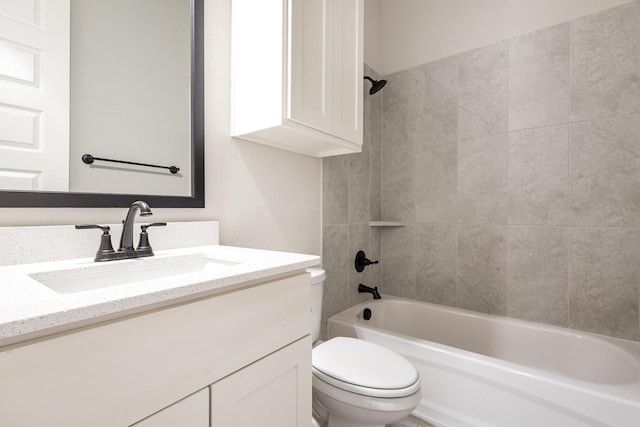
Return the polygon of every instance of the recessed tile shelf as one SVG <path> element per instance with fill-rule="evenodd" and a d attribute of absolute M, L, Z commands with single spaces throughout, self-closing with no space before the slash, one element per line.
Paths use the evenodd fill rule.
<path fill-rule="evenodd" d="M 370 227 L 403 227 L 407 225 L 407 223 L 406 222 L 398 221 L 370 221 L 369 224 Z"/>

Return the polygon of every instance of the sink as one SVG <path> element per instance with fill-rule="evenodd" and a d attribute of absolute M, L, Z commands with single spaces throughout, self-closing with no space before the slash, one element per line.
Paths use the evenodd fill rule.
<path fill-rule="evenodd" d="M 184 274 L 214 271 L 240 263 L 210 257 L 203 255 L 197 255 L 188 257 L 183 256 L 174 258 L 150 258 L 94 264 L 69 269 L 40 272 L 29 274 L 30 277 L 50 289 L 60 294 L 69 294 L 130 284 L 143 281 L 166 278 Z"/>

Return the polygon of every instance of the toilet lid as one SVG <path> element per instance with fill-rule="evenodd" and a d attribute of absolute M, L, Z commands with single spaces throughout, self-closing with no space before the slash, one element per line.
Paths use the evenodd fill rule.
<path fill-rule="evenodd" d="M 323 343 L 313 349 L 312 364 L 314 374 L 320 379 L 342 389 L 371 396 L 386 397 L 406 396 L 412 394 L 420 388 L 419 375 L 414 366 L 403 357 L 379 345 L 362 340 L 344 337 L 337 337 Z"/>

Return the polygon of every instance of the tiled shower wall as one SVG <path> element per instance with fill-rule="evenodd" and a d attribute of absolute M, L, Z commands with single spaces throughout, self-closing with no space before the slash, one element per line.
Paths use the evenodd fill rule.
<path fill-rule="evenodd" d="M 379 130 L 374 106 L 381 98 L 367 97 L 366 123 L 368 152 L 324 161 L 324 264 L 329 273 L 326 308 L 328 316 L 360 300 L 354 292 L 353 243 L 364 238 L 373 251 L 380 251 L 379 277 L 371 277 L 371 283 L 380 283 L 382 292 L 451 306 L 631 339 L 640 339 L 640 0 L 613 9 L 390 75 L 382 97 L 382 144 L 380 149 L 374 136 Z M 376 161 L 381 164 L 381 219 L 407 221 L 408 226 L 377 231 L 363 227 L 365 217 L 376 219 Z M 369 211 L 361 212 L 358 198 L 365 178 L 369 184 Z M 363 167 L 353 165 L 369 162 L 367 178 Z M 377 246 L 376 232 L 381 234 L 381 252 Z"/>
<path fill-rule="evenodd" d="M 327 275 L 324 292 L 323 307 L 323 331 L 327 318 L 370 297 L 357 293 L 358 284 L 362 283 L 370 287 L 380 286 L 381 264 L 368 266 L 362 273 L 356 272 L 354 266 L 355 256 L 358 250 L 364 250 L 370 260 L 379 260 L 381 255 L 381 234 L 379 229 L 369 227 L 369 221 L 381 219 L 381 184 L 382 112 L 382 91 L 372 96 L 368 95 L 370 84 L 365 82 L 363 145 L 362 153 L 323 158 L 323 266 Z M 381 77 L 365 65 L 365 74 L 375 79 Z"/>

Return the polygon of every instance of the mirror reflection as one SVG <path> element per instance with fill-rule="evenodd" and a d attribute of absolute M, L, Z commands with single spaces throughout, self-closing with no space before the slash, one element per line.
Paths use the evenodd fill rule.
<path fill-rule="evenodd" d="M 192 195 L 191 58 L 191 0 L 49 0 L 45 2 L 20 0 L 0 3 L 0 190 L 90 193 L 114 193 L 188 196 Z M 167 169 L 100 161 L 87 164 L 82 161 L 83 154 L 122 161 L 180 168 L 176 174 Z"/>

